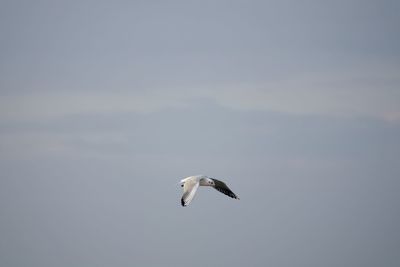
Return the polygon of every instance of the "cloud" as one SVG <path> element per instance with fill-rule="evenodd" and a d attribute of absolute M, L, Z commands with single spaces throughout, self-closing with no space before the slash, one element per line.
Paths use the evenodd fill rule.
<path fill-rule="evenodd" d="M 400 109 L 400 92 L 398 88 L 400 82 L 399 69 L 389 67 L 382 67 L 381 69 L 375 68 L 367 68 L 356 70 L 345 70 L 334 73 L 306 73 L 293 77 L 262 83 L 257 85 L 245 84 L 219 88 L 208 96 L 217 100 L 220 104 L 234 108 L 250 110 L 268 110 L 293 114 L 308 114 L 349 117 L 358 116 L 373 117 L 388 120 L 397 120 Z"/>
<path fill-rule="evenodd" d="M 154 94 L 150 93 L 130 92 L 114 93 L 116 92 L 96 92 L 92 91 L 80 92 L 49 92 L 27 93 L 13 95 L 3 96 L 1 100 L 0 115 L 2 120 L 25 120 L 50 119 L 69 115 L 87 113 L 104 113 L 127 112 L 147 112 L 162 109 L 171 106 L 175 106 L 179 105 L 179 98 L 169 92 L 158 92 Z"/>
<path fill-rule="evenodd" d="M 66 115 L 88 113 L 148 112 L 153 112 L 172 107 L 184 108 L 189 106 L 198 99 L 209 99 L 220 105 L 239 110 L 265 110 L 292 114 L 340 116 L 346 117 L 359 116 L 373 117 L 395 122 L 400 119 L 400 92 L 398 88 L 400 79 L 396 68 L 383 68 L 332 73 L 311 73 L 258 83 L 226 84 L 212 84 L 187 87 L 151 88 L 147 90 L 128 89 L 124 90 L 106 90 L 96 91 L 92 90 L 70 91 L 40 91 L 33 93 L 17 93 L 2 96 L 0 100 L 0 120 L 26 120 L 55 118 Z"/>

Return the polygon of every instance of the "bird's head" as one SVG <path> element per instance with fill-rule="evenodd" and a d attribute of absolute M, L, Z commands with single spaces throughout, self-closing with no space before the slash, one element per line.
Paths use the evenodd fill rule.
<path fill-rule="evenodd" d="M 206 180 L 207 185 L 211 186 L 215 186 L 215 183 L 213 179 L 207 177 Z"/>

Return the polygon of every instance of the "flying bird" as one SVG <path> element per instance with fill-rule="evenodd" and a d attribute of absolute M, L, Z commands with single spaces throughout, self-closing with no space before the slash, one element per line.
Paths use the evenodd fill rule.
<path fill-rule="evenodd" d="M 230 189 L 225 183 L 219 180 L 202 175 L 198 175 L 192 176 L 182 179 L 180 183 L 183 188 L 183 194 L 181 200 L 181 206 L 187 206 L 193 199 L 199 186 L 211 186 L 222 193 L 230 197 L 235 199 L 239 199 Z"/>

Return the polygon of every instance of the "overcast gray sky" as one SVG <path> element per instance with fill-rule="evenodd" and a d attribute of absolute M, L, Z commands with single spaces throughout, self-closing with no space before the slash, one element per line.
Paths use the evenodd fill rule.
<path fill-rule="evenodd" d="M 400 50 L 400 2 L 394 1 L 89 1 L 0 1 L 0 266 L 68 267 L 73 266 L 305 266 L 400 266 Z M 180 207 L 181 188 L 177 184 L 180 179 L 194 174 L 205 174 L 225 181 L 242 200 L 235 201 L 210 188 L 200 188 L 190 207 Z"/>

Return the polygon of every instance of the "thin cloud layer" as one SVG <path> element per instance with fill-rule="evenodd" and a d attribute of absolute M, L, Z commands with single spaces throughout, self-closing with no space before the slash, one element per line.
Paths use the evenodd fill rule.
<path fill-rule="evenodd" d="M 135 112 L 153 112 L 168 108 L 186 108 L 199 99 L 207 99 L 230 108 L 242 110 L 263 110 L 294 114 L 351 117 L 359 116 L 372 117 L 392 121 L 400 120 L 400 92 L 398 88 L 400 81 L 395 70 L 378 73 L 367 72 L 356 75 L 345 75 L 313 73 L 296 78 L 272 81 L 259 84 L 232 84 L 224 85 L 220 84 L 187 88 L 164 88 L 144 90 L 96 91 L 40 91 L 36 93 L 16 93 L 3 96 L 0 100 L 0 120 L 25 120 L 54 118 L 76 114 Z"/>

